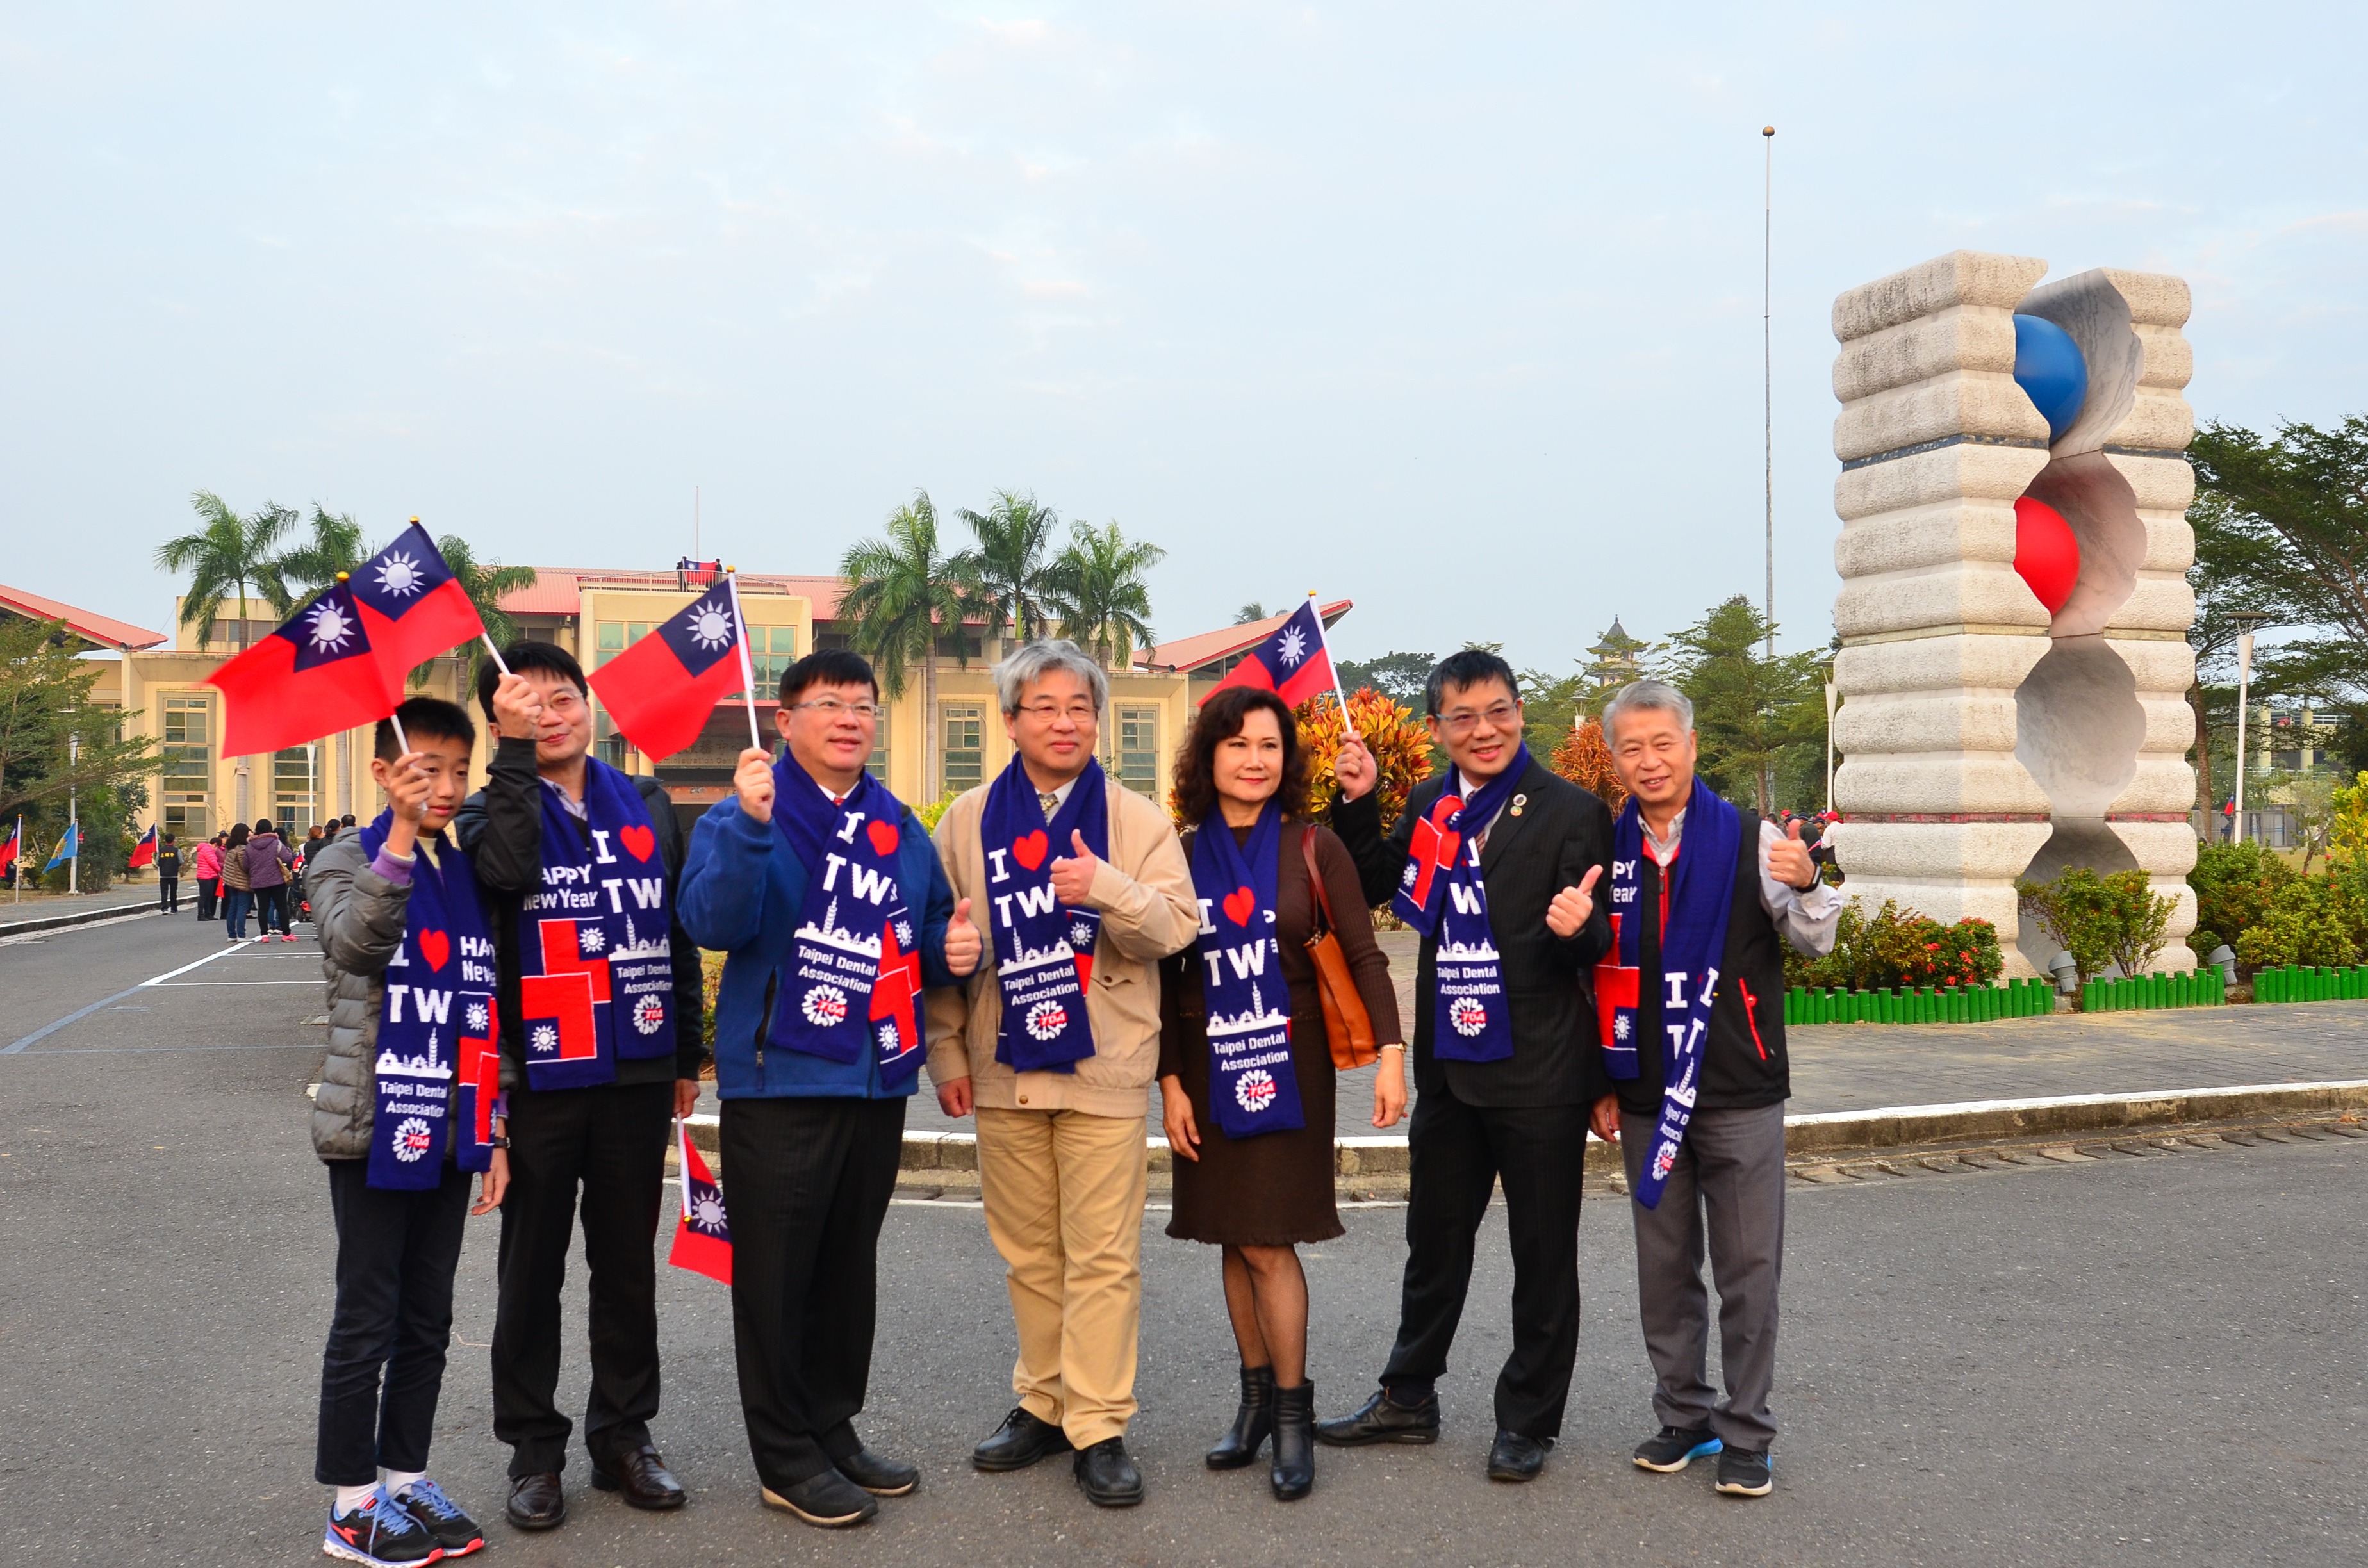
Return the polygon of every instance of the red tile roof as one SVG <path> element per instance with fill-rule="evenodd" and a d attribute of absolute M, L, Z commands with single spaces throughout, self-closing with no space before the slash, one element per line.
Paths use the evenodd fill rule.
<path fill-rule="evenodd" d="M 35 619 L 63 619 L 72 631 L 87 641 L 104 647 L 152 648 L 169 641 L 165 634 L 114 619 L 28 592 L 0 585 L 0 608 Z"/>
<path fill-rule="evenodd" d="M 1298 607 L 1294 606 L 1269 618 L 1164 643 L 1136 654 L 1136 666 L 1156 671 L 1191 672 L 1252 648 L 1277 631 Z M 1327 629 L 1353 608 L 1353 600 L 1346 598 L 1319 606 L 1319 613 Z"/>

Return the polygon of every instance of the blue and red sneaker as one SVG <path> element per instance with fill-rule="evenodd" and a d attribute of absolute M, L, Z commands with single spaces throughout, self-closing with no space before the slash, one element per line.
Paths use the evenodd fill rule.
<path fill-rule="evenodd" d="M 429 1533 L 447 1559 L 471 1554 L 486 1544 L 478 1525 L 443 1493 L 434 1481 L 423 1477 L 404 1489 L 395 1501 Z"/>
<path fill-rule="evenodd" d="M 425 1527 L 379 1488 L 357 1509 L 340 1515 L 332 1503 L 322 1550 L 329 1557 L 385 1568 L 408 1568 L 438 1561 L 445 1553 Z"/>

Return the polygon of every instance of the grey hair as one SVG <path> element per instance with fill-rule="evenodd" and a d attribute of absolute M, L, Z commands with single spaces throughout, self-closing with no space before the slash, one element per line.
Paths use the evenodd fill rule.
<path fill-rule="evenodd" d="M 1627 710 L 1659 710 L 1676 715 L 1682 728 L 1690 732 L 1695 727 L 1693 705 L 1685 694 L 1667 682 L 1648 677 L 1632 682 L 1622 687 L 1604 710 L 1601 722 L 1607 744 L 1612 738 L 1616 717 Z"/>
<path fill-rule="evenodd" d="M 1024 690 L 1055 672 L 1068 672 L 1088 687 L 1098 714 L 1108 706 L 1108 678 L 1102 668 L 1074 642 L 1064 639 L 1044 639 L 1024 643 L 993 668 L 1000 709 L 1007 719 L 1017 715 Z"/>

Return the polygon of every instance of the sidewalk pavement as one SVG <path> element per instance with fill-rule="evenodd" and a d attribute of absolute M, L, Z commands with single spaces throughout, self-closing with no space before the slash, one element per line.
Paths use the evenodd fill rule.
<path fill-rule="evenodd" d="M 20 901 L 12 883 L 0 882 L 0 936 L 37 928 L 42 923 L 62 923 L 62 917 L 105 917 L 109 912 L 129 913 L 157 906 L 160 891 L 153 875 L 142 873 L 139 881 L 120 881 L 103 892 L 71 894 L 39 892 L 28 888 Z M 180 890 L 183 912 L 194 917 L 195 884 L 185 880 Z"/>

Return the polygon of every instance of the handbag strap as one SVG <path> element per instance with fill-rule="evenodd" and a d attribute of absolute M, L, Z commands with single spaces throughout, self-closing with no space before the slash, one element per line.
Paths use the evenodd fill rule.
<path fill-rule="evenodd" d="M 1315 825 L 1311 824 L 1302 824 L 1300 841 L 1314 901 L 1320 916 L 1323 931 L 1328 933 L 1337 929 L 1328 898 L 1328 893 L 1317 862 L 1314 843 Z"/>

